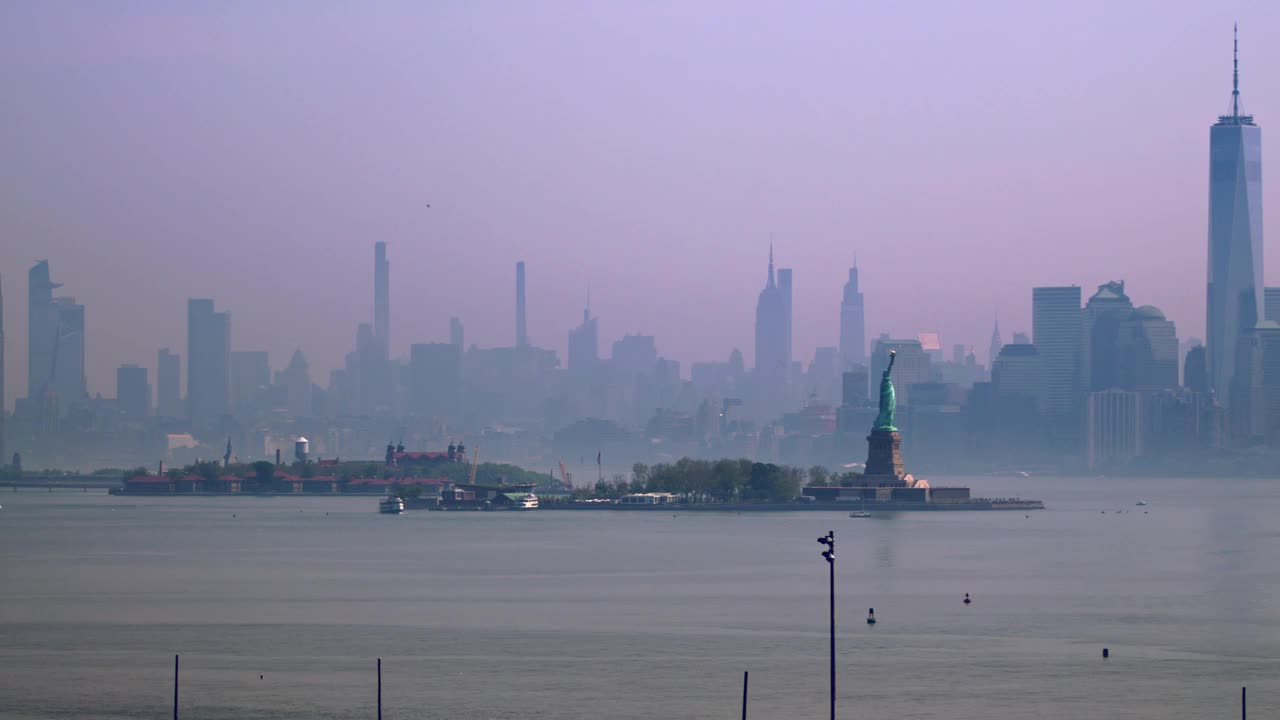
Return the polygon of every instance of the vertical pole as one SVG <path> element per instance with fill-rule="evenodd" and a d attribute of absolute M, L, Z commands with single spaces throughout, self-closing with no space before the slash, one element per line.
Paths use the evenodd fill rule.
<path fill-rule="evenodd" d="M 836 720 L 836 694 L 835 615 L 834 552 L 834 540 L 832 539 L 831 547 L 833 556 L 829 564 L 830 572 L 830 716 L 831 720 Z M 828 534 L 833 537 L 833 530 Z"/>
<path fill-rule="evenodd" d="M 382 720 L 382 686 L 381 663 L 381 658 L 377 658 L 377 716 L 378 720 Z"/>
<path fill-rule="evenodd" d="M 1242 687 L 1241 700 L 1242 704 L 1241 709 L 1241 716 L 1242 720 L 1247 720 L 1246 714 L 1247 712 L 1246 693 L 1247 687 Z"/>
<path fill-rule="evenodd" d="M 742 702 L 742 720 L 747 720 L 748 685 L 749 675 L 749 671 L 744 671 L 743 695 Z"/>
<path fill-rule="evenodd" d="M 173 716 L 174 720 L 178 720 L 179 683 L 179 655 L 175 654 L 174 663 L 174 686 L 173 709 Z"/>

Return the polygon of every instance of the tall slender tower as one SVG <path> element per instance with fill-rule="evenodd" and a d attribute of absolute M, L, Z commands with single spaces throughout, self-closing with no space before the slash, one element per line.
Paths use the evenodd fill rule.
<path fill-rule="evenodd" d="M 451 317 L 450 322 L 450 343 L 456 346 L 462 351 L 464 342 L 464 325 L 458 317 Z"/>
<path fill-rule="evenodd" d="M 787 326 L 786 317 L 787 301 L 775 280 L 772 245 L 770 251 L 766 287 L 759 293 L 756 313 L 755 336 L 755 372 L 758 377 L 779 383 L 786 377 L 789 361 L 786 355 L 786 342 Z"/>
<path fill-rule="evenodd" d="M 785 333 L 784 354 L 785 364 L 789 371 L 793 358 L 792 330 L 793 324 L 793 271 L 789 268 L 779 268 L 777 275 L 778 289 L 782 297 L 784 308 Z"/>
<path fill-rule="evenodd" d="M 854 266 L 849 270 L 849 278 L 844 287 L 840 311 L 840 349 L 842 364 L 842 371 L 846 371 L 855 365 L 865 365 L 867 361 L 865 333 L 864 298 L 859 288 L 858 269 L 855 258 Z"/>
<path fill-rule="evenodd" d="M 525 279 L 525 264 L 523 260 L 516 263 L 516 347 L 526 347 L 528 343 L 526 328 Z"/>
<path fill-rule="evenodd" d="M 995 322 L 989 348 L 989 369 L 993 369 L 995 361 L 999 355 L 1003 345 L 998 322 L 998 312 L 995 317 Z"/>
<path fill-rule="evenodd" d="M 375 306 L 374 329 L 375 336 L 385 357 L 389 358 L 389 317 L 390 313 L 389 300 L 389 262 L 387 258 L 385 242 L 376 242 L 375 247 L 374 287 L 375 293 L 374 302 Z"/>
<path fill-rule="evenodd" d="M 1055 287 L 1037 287 L 1032 289 L 1032 339 L 1042 363 L 1044 410 L 1050 416 L 1069 416 L 1080 409 L 1081 372 L 1084 346 L 1081 301 L 1081 288 L 1077 286 L 1059 286 Z"/>
<path fill-rule="evenodd" d="M 53 378 L 54 349 L 57 341 L 58 327 L 58 314 L 53 302 L 53 293 L 60 285 L 51 281 L 49 266 L 47 260 L 40 260 L 29 270 L 28 317 L 28 373 L 27 398 L 38 399 L 51 385 Z"/>
<path fill-rule="evenodd" d="M 1238 40 L 1233 40 L 1233 84 L 1231 114 L 1220 116 L 1210 130 L 1210 163 L 1206 343 L 1208 371 L 1211 388 L 1221 405 L 1229 404 L 1237 345 L 1242 335 L 1251 331 L 1263 316 L 1263 257 L 1261 163 L 1261 132 L 1250 115 L 1241 114 L 1238 76 Z"/>
<path fill-rule="evenodd" d="M 198 421 L 213 420 L 228 411 L 230 402 L 230 312 L 215 312 L 213 299 L 188 299 L 188 357 L 187 408 L 189 418 Z"/>

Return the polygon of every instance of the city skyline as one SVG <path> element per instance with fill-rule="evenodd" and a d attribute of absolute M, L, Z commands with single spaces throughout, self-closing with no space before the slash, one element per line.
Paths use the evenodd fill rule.
<path fill-rule="evenodd" d="M 10 208 L 0 266 L 12 294 L 24 291 L 16 280 L 35 258 L 48 257 L 71 294 L 88 308 L 89 392 L 110 396 L 119 364 L 153 367 L 155 348 L 185 344 L 184 300 L 208 296 L 237 317 L 232 351 L 267 350 L 277 367 L 302 345 L 317 379 L 342 364 L 354 325 L 374 319 L 365 264 L 371 241 L 394 244 L 399 280 L 391 287 L 393 357 L 408 358 L 410 344 L 446 340 L 451 316 L 470 325 L 468 343 L 497 348 L 511 343 L 510 263 L 523 258 L 530 266 L 528 337 L 567 359 L 567 332 L 581 312 L 580 286 L 593 279 L 601 343 L 637 332 L 656 335 L 662 354 L 683 362 L 722 360 L 733 347 L 751 352 L 750 297 L 759 289 L 756 259 L 770 232 L 802 281 L 795 291 L 793 358 L 808 363 L 816 347 L 837 345 L 838 310 L 848 259 L 856 249 L 864 269 L 860 288 L 870 300 L 865 334 L 901 337 L 941 328 L 944 342 L 984 348 L 993 306 L 1000 309 L 1006 332 L 1031 330 L 1030 288 L 1125 280 L 1133 292 L 1165 311 L 1184 337 L 1202 337 L 1204 284 L 1204 124 L 1223 111 L 1229 16 L 1210 12 L 1171 18 L 1135 36 L 1130 47 L 1102 47 L 1102 60 L 1143 68 L 1140 86 L 1055 67 L 1053 77 L 1066 89 L 1094 79 L 1087 96 L 1099 101 L 1137 98 L 1143 129 L 1121 134 L 1086 117 L 1062 138 L 1077 154 L 1046 161 L 1015 125 L 997 124 L 1005 139 L 1054 172 L 1043 178 L 1003 150 L 973 154 L 992 138 L 949 145 L 955 157 L 941 162 L 908 155 L 909 178 L 862 145 L 837 144 L 838 165 L 821 164 L 810 179 L 791 161 L 816 147 L 790 140 L 787 154 L 765 153 L 758 167 L 742 166 L 736 155 L 701 156 L 719 174 L 743 172 L 781 202 L 782 210 L 760 209 L 766 197 L 731 180 L 698 189 L 696 213 L 646 184 L 642 211 L 620 203 L 639 188 L 624 183 L 611 192 L 582 194 L 581 180 L 601 169 L 577 158 L 534 195 L 544 210 L 514 197 L 515 187 L 501 183 L 486 197 L 473 192 L 484 174 L 464 173 L 468 194 L 416 170 L 388 177 L 389 158 L 374 146 L 326 157 L 332 169 L 373 162 L 386 200 L 356 190 L 337 202 L 329 167 L 321 168 L 323 207 L 298 194 L 310 186 L 289 172 L 271 174 L 273 190 L 310 211 L 285 220 L 232 190 L 225 165 L 210 161 L 175 198 L 177 210 L 162 217 L 139 211 L 129 183 L 113 183 L 114 207 L 99 204 L 105 175 L 93 168 L 67 188 L 82 195 L 67 213 L 39 212 L 48 181 L 69 179 L 32 169 L 33 155 L 18 147 L 12 174 L 31 179 Z M 878 138 L 885 128 L 876 117 L 856 114 L 857 91 L 833 91 L 793 62 L 784 62 L 769 80 L 791 79 L 790 108 L 829 103 L 838 119 Z M 1248 111 L 1264 121 L 1278 101 L 1265 72 L 1273 52 L 1260 40 L 1273 14 L 1262 6 L 1242 16 L 1242 63 L 1251 68 Z M 939 126 L 930 111 L 958 98 L 910 66 L 916 117 L 895 116 L 929 145 L 960 140 L 967 124 Z M 24 308 L 11 300 L 4 319 L 9 339 L 5 398 L 11 407 L 26 373 Z M 877 206 L 893 199 L 864 184 L 879 174 L 896 190 L 910 190 L 948 222 L 935 226 L 899 212 L 891 223 Z M 986 183 L 1018 211 L 1002 216 L 962 185 L 991 175 L 985 164 L 1037 180 L 1024 189 Z M 36 112 L 69 111 L 89 97 L 75 84 L 56 102 L 19 81 L 19 126 L 33 123 Z M 133 15 L 102 11 L 114 24 L 65 63 L 122 54 L 118 38 L 139 21 Z M 11 66 L 53 81 L 63 73 L 21 37 L 9 49 Z M 784 109 L 766 121 L 742 119 L 741 138 L 783 138 L 802 116 Z M 133 130 L 111 123 L 74 147 L 109 160 Z M 319 26 L 284 48 L 287 61 L 267 82 L 285 82 L 328 30 Z M 1014 38 L 1024 63 L 1014 74 L 1042 72 L 1054 47 L 1036 49 L 1029 34 Z M 38 10 L 27 10 L 6 25 L 39 34 L 68 29 Z M 423 158 L 445 155 L 451 173 L 472 160 L 432 142 L 413 146 Z M 85 248 L 106 243 L 120 259 L 106 265 L 76 261 Z M 1050 110 L 1066 99 L 1048 82 L 1025 99 Z M 204 55 L 177 53 L 185 70 L 217 80 Z M 1138 194 L 1121 201 L 1109 195 L 1132 172 L 1143 176 Z M 839 59 L 852 52 L 819 32 L 816 53 Z M 853 20 L 839 15 L 785 20 L 789 30 L 814 29 L 820 22 Z M 677 116 L 665 115 L 660 134 L 643 134 L 645 148 L 678 131 Z M 611 160 L 654 177 L 653 166 L 625 151 Z M 910 282 L 923 290 L 911 303 L 893 303 L 894 287 Z M 671 40 L 687 55 L 699 36 L 696 23 Z M 942 31 L 934 22 L 912 16 L 917 42 Z M 1114 167 L 1117 142 L 1141 159 L 1131 167 Z M 513 125 L 503 122 L 489 128 L 509 153 Z M 138 51 L 144 74 L 155 73 L 156 45 Z M 828 144 L 840 136 L 819 117 L 811 131 Z M 987 17 L 1000 30 L 1021 17 L 1010 9 Z M 722 59 L 693 54 L 701 73 L 723 68 Z M 492 40 L 487 35 L 451 49 L 469 56 Z M 988 85 L 976 72 L 958 84 L 972 95 Z M 393 34 L 387 53 L 412 53 L 406 38 Z M 627 71 L 640 49 L 625 42 L 619 61 Z M 583 203 L 550 202 L 549 189 L 571 193 Z M 752 69 L 746 47 L 733 46 L 728 56 Z M 571 153 L 563 128 L 548 128 L 537 125 Z M 966 61 L 972 71 L 996 60 L 979 53 Z M 115 85 L 125 81 L 110 62 L 100 71 Z M 206 36 L 203 51 L 215 57 L 227 49 Z M 1180 38 L 1175 54 L 1157 42 L 1172 33 Z M 76 113 L 64 112 L 58 121 L 71 128 L 82 122 Z M 600 18 L 588 11 L 556 22 L 586 22 Z M 202 35 L 177 15 L 177 34 Z M 237 96 L 224 82 L 210 85 L 225 100 Z M 1027 109 L 1016 106 L 1007 120 L 1028 120 Z M 1069 7 L 1051 11 L 1068 20 L 1080 19 Z M 234 222 L 214 207 L 246 213 Z M 622 132 L 621 120 L 609 114 L 607 126 Z M 476 17 L 483 27 L 499 32 L 491 18 Z M 964 259 L 963 283 L 950 271 Z M 971 228 L 987 222 L 981 243 Z M 560 60 L 538 56 L 535 69 Z M 632 99 L 612 93 L 607 97 L 626 106 Z M 161 178 L 172 170 L 154 157 Z M 335 215 L 337 204 L 362 209 Z M 505 89 L 509 80 L 481 74 Z M 1063 198 L 1057 184 L 1078 189 Z M 139 291 L 120 293 L 121 279 Z M 468 281 L 450 279 L 465 267 Z"/>

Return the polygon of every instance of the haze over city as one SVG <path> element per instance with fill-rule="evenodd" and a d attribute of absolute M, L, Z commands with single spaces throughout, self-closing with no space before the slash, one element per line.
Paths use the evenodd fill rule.
<path fill-rule="evenodd" d="M 861 273 L 868 337 L 935 331 L 984 355 L 996 310 L 1005 333 L 1030 330 L 1031 287 L 1125 281 L 1129 294 L 1164 310 L 1182 338 L 1203 337 L 1208 126 L 1230 107 L 1231 25 L 1239 20 L 1243 108 L 1261 120 L 1280 118 L 1279 48 L 1267 40 L 1280 15 L 1269 3 L 1081 5 L 1067 2 L 849 6 L 837 4 L 388 4 L 373 13 L 352 5 L 304 3 L 173 4 L 147 2 L 68 8 L 52 3 L 8 3 L 0 12 L 0 75 L 4 82 L 0 267 L 5 281 L 6 404 L 25 394 L 26 268 L 47 258 L 63 291 L 86 306 L 88 392 L 112 395 L 118 364 L 153 366 L 157 346 L 185 347 L 187 298 L 208 297 L 233 314 L 233 350 L 268 350 L 277 369 L 301 346 L 319 383 L 352 347 L 356 324 L 372 321 L 371 245 L 387 241 L 393 270 L 391 356 L 405 357 L 410 343 L 447 341 L 452 315 L 466 323 L 467 345 L 510 346 L 514 333 L 513 263 L 528 263 L 529 341 L 565 356 L 566 332 L 579 322 L 589 286 L 603 349 L 626 333 L 655 334 L 660 354 L 683 362 L 725 359 L 734 347 L 751 357 L 754 311 L 773 237 L 778 266 L 794 268 L 794 358 L 807 363 L 817 346 L 837 344 L 841 287 L 856 254 Z M 1280 257 L 1269 251 L 1264 277 L 1280 278 Z M 1276 207 L 1277 190 L 1264 182 L 1264 205 Z"/>

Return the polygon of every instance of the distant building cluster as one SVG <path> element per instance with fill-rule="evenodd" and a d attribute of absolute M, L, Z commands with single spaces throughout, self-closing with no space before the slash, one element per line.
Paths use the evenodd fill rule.
<path fill-rule="evenodd" d="M 568 330 L 568 358 L 538 346 L 528 334 L 525 262 L 514 265 L 514 334 L 510 347 L 465 347 L 463 321 L 451 317 L 447 342 L 408 343 L 407 353 L 392 355 L 391 266 L 386 242 L 374 243 L 372 322 L 356 326 L 352 349 L 327 378 L 316 377 L 300 347 L 280 366 L 266 352 L 232 351 L 232 315 L 210 299 L 188 299 L 186 357 L 168 347 L 157 350 L 155 369 L 128 364 L 118 369 L 115 397 L 89 396 L 86 385 L 86 307 L 60 292 L 46 260 L 28 271 L 28 382 L 11 418 L 0 412 L 0 457 L 19 451 L 31 466 L 117 466 L 215 459 L 233 451 L 240 462 L 269 459 L 306 437 L 314 454 L 378 459 L 387 443 L 436 448 L 463 441 L 490 460 L 507 460 L 596 480 L 638 462 L 670 461 L 682 457 L 738 457 L 797 465 L 822 464 L 855 469 L 877 409 L 870 390 L 895 352 L 898 418 L 915 463 L 924 468 L 996 467 L 1113 468 L 1186 453 L 1280 445 L 1280 288 L 1263 287 L 1260 127 L 1239 109 L 1238 76 L 1232 92 L 1232 110 L 1209 129 L 1210 176 L 1205 340 L 1180 341 L 1175 324 L 1156 307 L 1133 302 L 1123 280 L 1104 283 L 1088 296 L 1076 285 L 1031 288 L 1031 333 L 1013 332 L 1007 344 L 995 321 L 984 367 L 970 344 L 945 345 L 942 332 L 869 336 L 856 260 L 832 316 L 831 346 L 818 347 L 806 363 L 796 357 L 793 342 L 795 274 L 776 266 L 771 244 L 763 286 L 756 300 L 752 355 L 733 349 L 723 361 L 695 362 L 686 370 L 663 355 L 654 334 L 626 334 L 606 345 L 588 296 L 580 323 Z"/>

